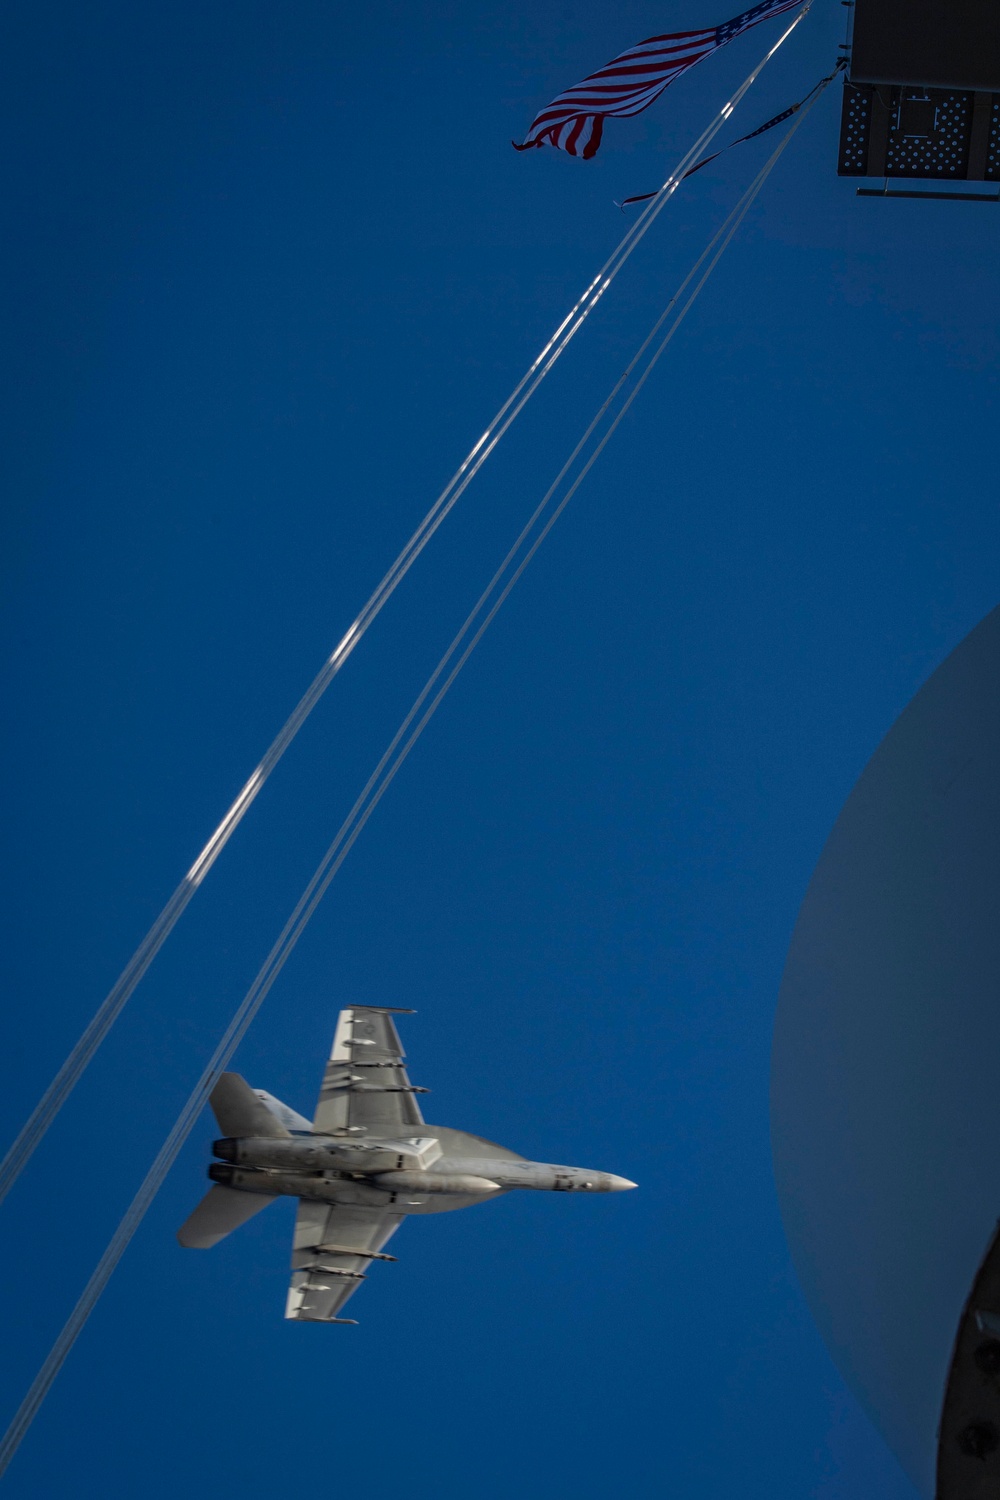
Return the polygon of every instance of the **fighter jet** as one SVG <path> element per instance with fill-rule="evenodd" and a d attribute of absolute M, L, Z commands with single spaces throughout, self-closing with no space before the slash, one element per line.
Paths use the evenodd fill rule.
<path fill-rule="evenodd" d="M 507 1149 L 463 1131 L 425 1124 L 415 1096 L 429 1091 L 410 1084 L 393 1015 L 413 1013 L 384 1007 L 354 1006 L 340 1013 L 313 1123 L 264 1091 L 252 1089 L 238 1073 L 224 1073 L 209 1099 L 223 1138 L 214 1142 L 209 1176 L 214 1185 L 177 1234 L 182 1247 L 208 1249 L 281 1195 L 299 1198 L 285 1318 L 334 1323 L 356 1323 L 337 1315 L 364 1279 L 370 1262 L 395 1260 L 382 1249 L 406 1216 L 468 1207 L 516 1188 L 553 1191 L 614 1192 L 636 1187 L 630 1180 L 605 1172 L 532 1162 Z"/>

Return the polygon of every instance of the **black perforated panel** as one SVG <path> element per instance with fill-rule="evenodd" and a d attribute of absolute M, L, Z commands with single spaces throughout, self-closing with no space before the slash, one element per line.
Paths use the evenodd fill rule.
<path fill-rule="evenodd" d="M 985 180 L 1000 181 L 1000 95 L 994 95 L 992 101 L 984 176 Z"/>
<path fill-rule="evenodd" d="M 841 123 L 838 173 L 849 176 L 921 178 L 942 181 L 983 180 L 1000 181 L 1000 93 L 862 84 L 846 82 Z"/>
<path fill-rule="evenodd" d="M 872 90 L 854 87 L 848 84 L 845 89 L 842 113 L 838 171 L 839 175 L 867 176 L 867 168 L 872 107 Z"/>
<path fill-rule="evenodd" d="M 890 176 L 963 179 L 966 175 L 972 111 L 972 95 L 957 90 L 893 89 L 884 174 Z"/>

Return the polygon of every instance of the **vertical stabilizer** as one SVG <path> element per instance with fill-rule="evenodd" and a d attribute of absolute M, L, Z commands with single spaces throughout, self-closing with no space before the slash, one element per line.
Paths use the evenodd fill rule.
<path fill-rule="evenodd" d="M 210 1096 L 210 1103 L 222 1135 L 226 1137 L 249 1137 L 290 1138 L 290 1132 L 280 1121 L 274 1111 L 262 1100 L 239 1074 L 226 1072 L 222 1074 Z"/>

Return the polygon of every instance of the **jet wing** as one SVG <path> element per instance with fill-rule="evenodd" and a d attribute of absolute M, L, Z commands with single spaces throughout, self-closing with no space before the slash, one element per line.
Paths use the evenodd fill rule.
<path fill-rule="evenodd" d="M 300 1200 L 295 1229 L 291 1280 L 286 1307 L 286 1318 L 305 1321 L 354 1321 L 339 1319 L 338 1314 L 353 1293 L 361 1284 L 373 1260 L 393 1258 L 378 1254 L 400 1224 L 403 1216 L 375 1208 Z"/>
<path fill-rule="evenodd" d="M 387 1009 L 355 1006 L 340 1012 L 330 1059 L 327 1063 L 313 1126 L 314 1132 L 396 1137 L 410 1135 L 413 1128 L 424 1123 L 415 1095 L 429 1091 L 411 1086 L 404 1064 L 405 1055 L 391 1014 Z"/>

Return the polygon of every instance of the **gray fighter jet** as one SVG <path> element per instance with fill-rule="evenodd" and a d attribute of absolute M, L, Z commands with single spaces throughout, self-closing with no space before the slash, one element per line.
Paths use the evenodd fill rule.
<path fill-rule="evenodd" d="M 382 1250 L 405 1216 L 463 1208 L 516 1188 L 557 1191 L 610 1192 L 633 1188 L 637 1184 L 609 1173 L 533 1162 L 479 1137 L 425 1123 L 415 1096 L 429 1091 L 410 1085 L 393 1014 L 411 1014 L 386 1008 L 355 1006 L 340 1013 L 313 1123 L 261 1090 L 253 1090 L 238 1073 L 224 1073 L 209 1099 L 224 1139 L 216 1140 L 208 1173 L 214 1185 L 177 1234 L 183 1247 L 210 1248 L 280 1195 L 299 1197 L 286 1318 L 351 1324 L 337 1315 L 365 1277 L 369 1262 L 396 1259 Z"/>

